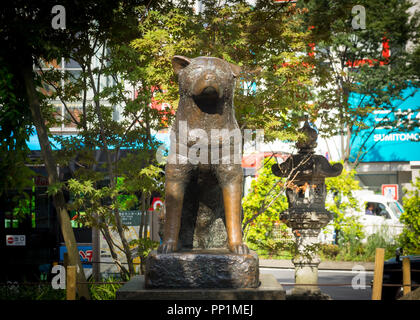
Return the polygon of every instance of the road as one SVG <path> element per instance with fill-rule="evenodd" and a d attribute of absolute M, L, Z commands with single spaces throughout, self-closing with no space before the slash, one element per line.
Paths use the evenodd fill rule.
<path fill-rule="evenodd" d="M 318 284 L 351 284 L 354 277 L 357 276 L 354 282 L 361 285 L 361 281 L 355 281 L 365 276 L 365 281 L 366 287 L 363 289 L 354 289 L 350 286 L 340 286 L 336 287 L 326 286 L 319 286 L 322 292 L 328 294 L 334 300 L 371 300 L 371 289 L 370 284 L 373 279 L 373 272 L 369 271 L 365 271 L 360 273 L 350 271 L 332 270 L 319 270 L 318 277 L 319 275 Z M 273 274 L 286 291 L 287 294 L 293 289 L 293 285 L 289 286 L 283 284 L 294 284 L 294 269 L 259 268 L 261 273 L 266 273 Z"/>

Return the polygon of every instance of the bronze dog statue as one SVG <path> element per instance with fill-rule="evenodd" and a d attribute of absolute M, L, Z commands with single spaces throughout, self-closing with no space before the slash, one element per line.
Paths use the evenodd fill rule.
<path fill-rule="evenodd" d="M 201 140 L 200 159 L 205 160 L 198 163 L 191 160 L 189 156 L 193 147 L 191 142 L 179 139 L 175 143 L 171 142 L 171 148 L 165 172 L 166 177 L 165 188 L 166 195 L 165 200 L 166 215 L 165 220 L 163 241 L 158 249 L 158 253 L 168 253 L 177 251 L 183 247 L 192 247 L 191 241 L 187 245 L 179 243 L 194 233 L 195 223 L 200 195 L 198 189 L 200 184 L 201 192 L 210 192 L 210 188 L 214 187 L 216 181 L 217 186 L 221 191 L 220 202 L 224 209 L 224 219 L 227 235 L 227 244 L 230 251 L 239 254 L 248 254 L 249 250 L 242 240 L 241 215 L 241 202 L 243 174 L 240 161 L 230 158 L 232 149 L 237 148 L 228 136 L 219 135 L 216 141 Z M 173 56 L 172 64 L 179 81 L 180 100 L 172 133 L 178 136 L 196 131 L 202 135 L 210 137 L 215 129 L 223 129 L 240 133 L 234 114 L 233 99 L 235 80 L 240 71 L 240 67 L 229 63 L 221 59 L 212 57 L 199 57 L 192 59 L 181 56 Z M 224 158 L 226 154 L 219 158 L 223 145 L 229 150 L 228 161 Z M 213 161 L 215 153 L 217 161 Z"/>

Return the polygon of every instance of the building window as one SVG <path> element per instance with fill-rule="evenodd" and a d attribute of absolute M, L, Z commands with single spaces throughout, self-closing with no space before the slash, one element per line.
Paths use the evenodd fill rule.
<path fill-rule="evenodd" d="M 41 60 L 38 65 L 34 66 L 34 70 L 40 75 L 52 70 L 62 72 L 61 77 L 54 76 L 51 78 L 60 78 L 60 80 L 52 81 L 48 83 L 44 82 L 41 88 L 38 88 L 45 96 L 51 96 L 50 105 L 53 107 L 52 114 L 56 121 L 49 130 L 53 133 L 61 132 L 72 133 L 77 132 L 77 122 L 80 122 L 83 111 L 83 92 L 73 92 L 72 96 L 76 98 L 71 101 L 65 101 L 65 105 L 58 97 L 53 98 L 53 94 L 55 93 L 55 88 L 64 87 L 65 85 L 80 84 L 83 69 L 75 60 L 62 58 L 49 62 Z M 100 83 L 100 90 L 113 84 L 112 78 L 107 76 L 101 76 Z M 93 90 L 88 90 L 85 103 L 88 105 L 93 103 Z M 101 101 L 102 105 L 107 104 L 107 101 Z M 94 61 L 94 65 L 98 62 Z M 117 114 L 115 118 L 119 118 Z"/>

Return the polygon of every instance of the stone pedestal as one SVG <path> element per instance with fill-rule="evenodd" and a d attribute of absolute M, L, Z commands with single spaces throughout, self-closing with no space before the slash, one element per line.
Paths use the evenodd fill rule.
<path fill-rule="evenodd" d="M 196 250 L 166 254 L 162 254 L 152 251 L 147 258 L 145 276 L 136 276 L 118 290 L 116 296 L 117 300 L 286 300 L 285 291 L 272 274 L 259 275 L 259 263 L 257 254 L 252 251 L 248 254 L 242 255 L 230 253 L 227 249 L 207 249 L 205 250 Z"/>
<path fill-rule="evenodd" d="M 160 254 L 156 251 L 152 251 L 147 258 L 146 262 L 145 283 L 145 289 L 224 289 L 253 288 L 259 287 L 259 266 L 258 257 L 256 253 L 252 251 L 248 254 L 242 255 L 230 253 L 227 249 L 207 249 L 205 250 L 196 250 L 166 254 Z"/>
<path fill-rule="evenodd" d="M 332 217 L 330 213 L 325 210 L 322 212 L 315 212 L 311 211 L 307 212 L 287 212 L 282 217 L 287 221 L 287 225 L 292 228 L 292 230 L 296 238 L 296 252 L 292 261 L 295 266 L 295 283 L 299 285 L 292 290 L 292 294 L 297 295 L 316 295 L 320 293 L 320 290 L 318 286 L 318 266 L 321 261 L 318 254 L 319 243 L 318 242 L 318 236 L 322 227 L 325 227 Z"/>
<path fill-rule="evenodd" d="M 264 274 L 260 276 L 260 285 L 256 288 L 221 289 L 145 289 L 145 283 L 144 276 L 135 276 L 127 283 L 116 292 L 116 300 L 286 300 L 286 295 L 285 291 L 272 274 Z"/>

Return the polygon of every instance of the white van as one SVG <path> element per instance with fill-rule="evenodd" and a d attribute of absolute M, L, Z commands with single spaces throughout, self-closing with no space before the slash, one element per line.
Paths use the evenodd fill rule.
<path fill-rule="evenodd" d="M 383 196 L 370 193 L 360 193 L 355 195 L 359 202 L 359 206 L 360 212 L 356 213 L 360 216 L 360 222 L 363 224 L 366 237 L 379 231 L 382 226 L 386 226 L 390 237 L 394 238 L 402 232 L 404 226 L 399 219 L 404 210 L 401 204 L 397 201 L 391 198 L 388 198 Z"/>
<path fill-rule="evenodd" d="M 378 231 L 386 229 L 390 238 L 395 238 L 402 232 L 404 225 L 399 220 L 400 217 L 404 210 L 402 206 L 398 201 L 379 195 L 374 194 L 372 191 L 362 190 L 364 191 L 354 191 L 353 194 L 359 203 L 358 210 L 351 210 L 346 214 L 359 216 L 359 222 L 362 223 L 365 237 L 361 242 L 365 242 L 370 235 L 378 232 Z M 319 240 L 324 243 L 333 243 L 335 238 L 332 223 L 331 223 L 319 234 Z"/>

